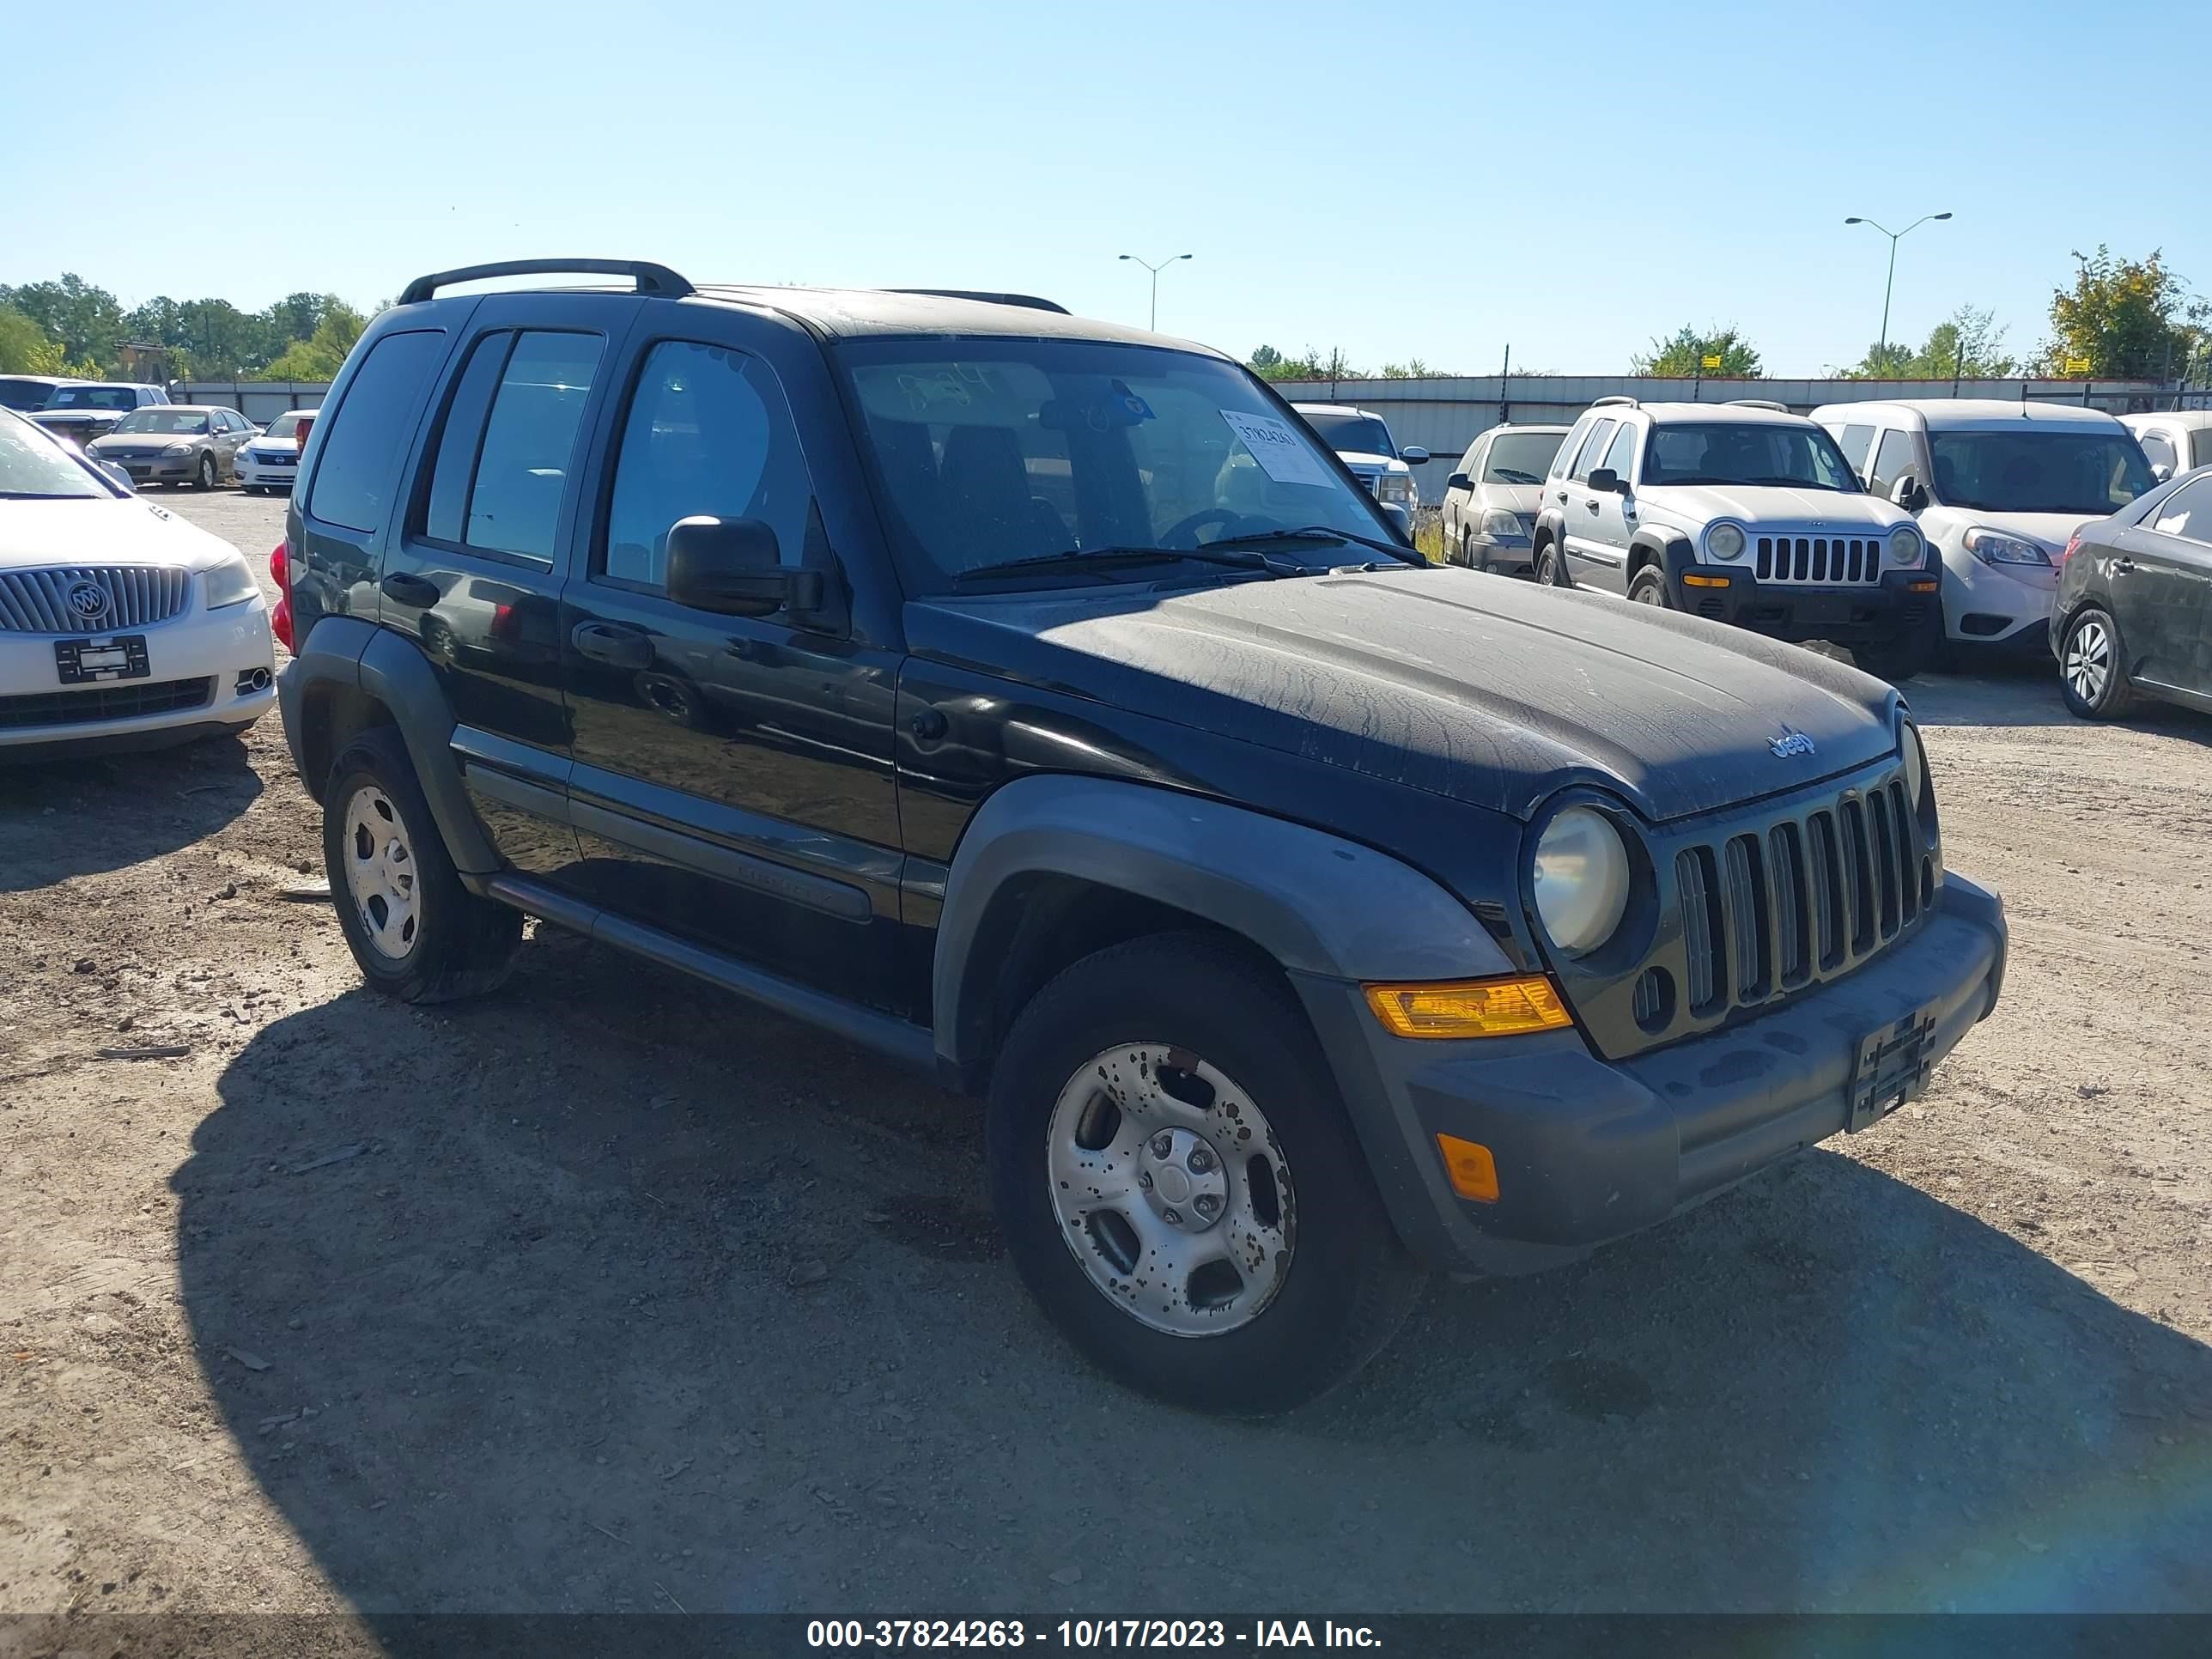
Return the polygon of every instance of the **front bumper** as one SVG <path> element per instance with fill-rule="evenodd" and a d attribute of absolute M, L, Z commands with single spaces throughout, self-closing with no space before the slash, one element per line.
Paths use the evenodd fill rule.
<path fill-rule="evenodd" d="M 274 650 L 266 604 L 259 598 L 213 612 L 196 609 L 170 621 L 135 631 L 145 640 L 148 672 L 140 678 L 64 686 L 58 677 L 53 635 L 0 634 L 0 757 L 16 760 L 101 748 L 156 747 L 198 734 L 198 730 L 250 726 L 274 706 L 277 696 L 272 679 L 256 689 L 242 683 L 241 676 L 274 673 Z M 100 714 L 98 711 L 159 701 L 171 704 L 151 712 Z M 157 693 L 155 689 L 186 686 L 206 680 L 205 696 L 188 702 L 185 692 Z M 46 718 L 57 712 L 95 718 Z"/>
<path fill-rule="evenodd" d="M 1954 644 L 2032 653 L 2047 637 L 2060 574 L 2057 566 L 1987 565 L 1963 550 L 1946 550 L 1943 557 L 1944 579 L 1943 605 L 1946 636 Z"/>
<path fill-rule="evenodd" d="M 1477 568 L 1505 574 L 1528 574 L 1534 569 L 1534 554 L 1529 537 L 1503 538 L 1480 532 L 1470 539 Z"/>
<path fill-rule="evenodd" d="M 1773 1012 L 1620 1062 L 1597 1058 L 1577 1032 L 1453 1042 L 1397 1039 L 1374 1022 L 1358 986 L 1304 977 L 1297 988 L 1333 1060 L 1387 1206 L 1409 1249 L 1428 1265 L 1448 1271 L 1504 1275 L 1540 1270 L 1657 1223 L 1847 1127 L 1862 1039 L 1909 1017 L 1931 1021 L 1923 1056 L 1940 1060 L 1995 1006 L 2003 978 L 2008 933 L 2001 899 L 1965 878 L 1948 873 L 1933 911 L 1911 937 L 1847 977 L 1821 985 Z M 1496 1163 L 1499 1198 L 1494 1204 L 1462 1200 L 1448 1187 L 1434 1138 L 1442 1132 L 1488 1146 Z"/>
<path fill-rule="evenodd" d="M 135 483 L 188 481 L 195 477 L 199 463 L 198 453 L 189 453 L 184 456 L 142 459 L 88 452 L 91 459 L 118 465 L 127 471 Z"/>
<path fill-rule="evenodd" d="M 1881 643 L 1936 627 L 1942 609 L 1942 577 L 1934 568 L 1885 570 L 1876 585 L 1800 586 L 1763 582 L 1745 568 L 1715 563 L 1697 563 L 1669 556 L 1667 569 L 1669 593 L 1676 608 L 1790 642 L 1818 640 L 1842 645 Z"/>
<path fill-rule="evenodd" d="M 257 488 L 271 487 L 289 489 L 296 479 L 298 470 L 296 463 L 289 465 L 259 463 L 241 457 L 236 464 L 237 477 L 241 484 Z"/>

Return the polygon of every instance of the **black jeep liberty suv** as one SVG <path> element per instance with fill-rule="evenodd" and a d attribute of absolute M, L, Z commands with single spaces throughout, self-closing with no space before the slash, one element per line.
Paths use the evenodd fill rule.
<path fill-rule="evenodd" d="M 1583 1255 L 1908 1099 L 1999 994 L 2007 935 L 1998 898 L 1944 869 L 1928 764 L 1896 690 L 1823 657 L 1697 617 L 1427 564 L 1270 388 L 1218 354 L 1008 295 L 701 287 L 642 262 L 565 261 L 477 267 L 419 279 L 360 339 L 307 442 L 278 561 L 296 656 L 281 677 L 288 741 L 321 811 L 337 912 L 368 984 L 412 1001 L 471 995 L 501 982 L 526 913 L 718 983 L 983 1097 L 990 1184 L 1014 1261 L 1054 1322 L 1099 1364 L 1141 1389 L 1202 1407 L 1255 1413 L 1296 1405 L 1350 1374 L 1382 1346 L 1429 1271 L 1520 1274 Z M 621 285 L 443 295 L 474 278 L 580 271 Z"/>

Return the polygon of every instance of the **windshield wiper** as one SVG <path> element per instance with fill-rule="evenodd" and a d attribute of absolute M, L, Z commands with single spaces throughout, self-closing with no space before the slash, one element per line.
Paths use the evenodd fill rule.
<path fill-rule="evenodd" d="M 1308 568 L 1268 559 L 1261 555 L 1216 555 L 1202 550 L 1124 546 L 1109 546 L 1072 550 L 968 568 L 953 574 L 951 579 L 954 585 L 1004 575 L 1018 575 L 1055 569 L 1102 572 L 1139 568 L 1149 565 L 1189 562 L 1255 572 L 1268 576 L 1308 574 Z"/>
<path fill-rule="evenodd" d="M 1427 562 L 1413 550 L 1382 540 L 1322 525 L 1310 525 L 1217 538 L 1204 544 L 1209 550 L 1261 544 L 1272 541 L 1326 539 L 1345 544 L 1358 544 L 1386 553 L 1408 564 L 1424 565 Z"/>

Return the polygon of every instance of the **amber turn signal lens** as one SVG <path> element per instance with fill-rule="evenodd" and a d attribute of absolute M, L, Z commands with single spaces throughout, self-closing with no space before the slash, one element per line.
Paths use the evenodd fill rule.
<path fill-rule="evenodd" d="M 1915 592 L 1932 592 L 1938 590 L 1938 580 L 1932 579 L 1914 580 L 1907 584 L 1908 591 Z"/>
<path fill-rule="evenodd" d="M 1447 982 L 1367 984 L 1363 989 L 1377 1018 L 1395 1035 L 1412 1038 L 1467 1038 L 1520 1034 L 1567 1027 L 1572 1023 L 1548 979 L 1538 975 Z"/>
<path fill-rule="evenodd" d="M 1484 1202 L 1497 1202 L 1500 1195 L 1494 1159 L 1489 1147 L 1440 1132 L 1435 1136 L 1453 1189 L 1461 1198 Z"/>
<path fill-rule="evenodd" d="M 1730 579 L 1724 576 L 1708 575 L 1693 573 L 1685 573 L 1681 578 L 1683 584 L 1689 586 L 1724 588 L 1731 585 Z"/>

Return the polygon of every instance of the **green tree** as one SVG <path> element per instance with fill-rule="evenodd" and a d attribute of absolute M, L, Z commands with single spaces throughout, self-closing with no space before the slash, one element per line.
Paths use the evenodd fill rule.
<path fill-rule="evenodd" d="M 1263 343 L 1255 349 L 1249 361 L 1249 367 L 1264 377 L 1269 370 L 1280 364 L 1283 360 L 1281 353 L 1270 345 Z"/>
<path fill-rule="evenodd" d="M 31 319 L 49 338 L 58 342 L 68 360 L 112 364 L 123 333 L 124 313 L 111 292 L 86 283 L 75 273 L 65 273 L 58 281 L 28 283 L 12 289 L 0 288 L 0 305 L 9 306 Z"/>
<path fill-rule="evenodd" d="M 1631 357 L 1631 373 L 1638 375 L 1747 379 L 1765 376 L 1759 354 L 1733 325 L 1702 330 L 1686 325 L 1671 336 L 1654 337 L 1649 355 Z M 1706 357 L 1718 357 L 1718 367 L 1702 367 Z"/>
<path fill-rule="evenodd" d="M 1990 310 L 1963 304 L 1948 319 L 1933 328 L 1925 342 L 1916 349 L 1900 342 L 1871 348 L 1859 364 L 1847 372 L 1849 378 L 1886 380 L 2002 379 L 2012 375 L 2018 368 L 2017 359 L 2002 349 L 2006 331 Z"/>
<path fill-rule="evenodd" d="M 2100 378 L 2160 378 L 2182 372 L 2205 337 L 2212 305 L 2191 295 L 2184 280 L 2163 264 L 2158 250 L 2142 261 L 2117 258 L 2101 243 L 2094 255 L 2073 254 L 2078 266 L 2072 286 L 2055 289 L 2049 313 L 2053 339 L 2044 349 L 2042 367 L 2046 374 L 2066 376 L 2069 362 L 2087 362 L 2088 375 Z"/>
<path fill-rule="evenodd" d="M 0 373 L 27 374 L 40 372 L 32 367 L 34 358 L 41 359 L 52 343 L 39 325 L 25 313 L 11 306 L 0 307 Z"/>
<path fill-rule="evenodd" d="M 261 369 L 256 378 L 276 380 L 314 381 L 332 380 L 367 324 L 362 313 L 327 295 L 327 302 L 313 335 L 307 340 L 293 343 Z"/>
<path fill-rule="evenodd" d="M 1270 360 L 1262 365 L 1259 352 L 1255 352 L 1251 365 L 1263 379 L 1274 382 L 1321 380 L 1362 378 L 1360 372 L 1353 368 L 1341 349 L 1333 349 L 1326 354 L 1310 345 L 1300 356 L 1287 356 L 1270 348 L 1262 348 Z"/>

